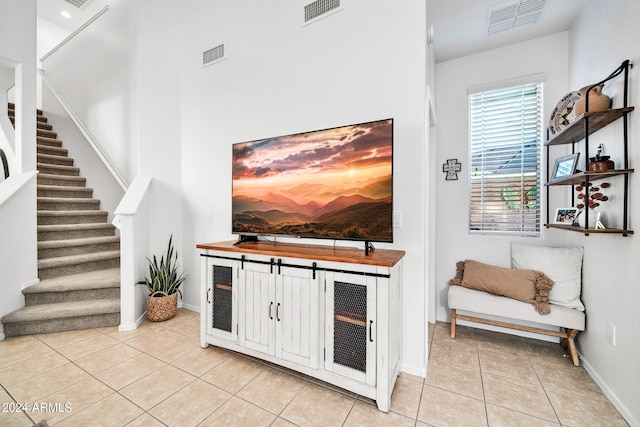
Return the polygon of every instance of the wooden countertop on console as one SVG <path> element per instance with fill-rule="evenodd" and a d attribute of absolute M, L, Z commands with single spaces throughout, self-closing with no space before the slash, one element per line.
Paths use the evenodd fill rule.
<path fill-rule="evenodd" d="M 279 257 L 290 257 L 317 260 L 392 267 L 404 256 L 405 252 L 398 250 L 376 249 L 366 256 L 363 248 L 355 248 L 302 244 L 263 241 L 253 242 L 247 242 L 234 246 L 235 241 L 225 241 L 227 242 L 208 243 L 195 245 L 198 249 L 267 255 Z"/>

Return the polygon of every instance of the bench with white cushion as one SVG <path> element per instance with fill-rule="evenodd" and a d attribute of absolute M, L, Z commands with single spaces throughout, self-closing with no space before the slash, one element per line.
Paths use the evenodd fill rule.
<path fill-rule="evenodd" d="M 451 327 L 451 337 L 455 339 L 457 319 L 557 337 L 561 339 L 561 344 L 569 351 L 573 364 L 579 367 L 579 360 L 574 339 L 579 332 L 585 330 L 585 316 L 584 307 L 580 300 L 583 247 L 553 248 L 541 246 L 519 244 L 514 242 L 511 247 L 512 268 L 523 268 L 542 271 L 555 282 L 550 294 L 550 314 L 541 315 L 528 303 L 478 290 L 471 289 L 461 286 L 449 286 L 448 295 L 448 304 L 452 314 Z"/>

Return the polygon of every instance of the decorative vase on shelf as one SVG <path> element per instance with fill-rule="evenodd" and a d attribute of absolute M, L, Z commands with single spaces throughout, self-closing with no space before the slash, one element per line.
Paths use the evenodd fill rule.
<path fill-rule="evenodd" d="M 589 92 L 589 98 L 588 111 L 593 112 L 604 111 L 609 109 L 611 105 L 611 98 L 601 92 L 603 85 L 599 85 L 592 88 Z M 586 98 L 587 91 L 591 85 L 583 87 L 579 90 L 581 97 L 576 102 L 572 112 L 575 117 L 582 115 L 585 112 Z"/>
<path fill-rule="evenodd" d="M 588 220 L 589 224 L 587 228 L 590 229 L 595 229 L 597 223 L 600 219 L 600 213 L 594 210 L 590 210 L 588 217 L 589 216 Z M 585 211 L 583 210 L 578 213 L 574 225 L 577 225 L 582 228 L 585 228 Z"/>

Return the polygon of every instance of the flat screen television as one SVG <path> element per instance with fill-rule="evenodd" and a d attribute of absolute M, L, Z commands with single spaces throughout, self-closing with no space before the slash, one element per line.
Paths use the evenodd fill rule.
<path fill-rule="evenodd" d="M 371 242 L 393 242 L 393 119 L 382 120 L 233 144 L 232 233 L 240 236 L 239 240 L 262 235 L 366 241 L 367 251 Z"/>

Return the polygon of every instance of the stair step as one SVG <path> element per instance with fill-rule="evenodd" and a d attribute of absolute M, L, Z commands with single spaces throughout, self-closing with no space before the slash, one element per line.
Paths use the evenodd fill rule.
<path fill-rule="evenodd" d="M 71 198 L 92 198 L 93 192 L 93 188 L 81 187 L 60 186 L 50 185 L 37 185 L 37 197 L 48 197 Z"/>
<path fill-rule="evenodd" d="M 80 170 L 79 168 L 72 166 L 58 165 L 54 165 L 41 163 L 37 163 L 37 167 L 38 171 L 42 174 L 52 175 L 73 176 L 79 176 Z"/>
<path fill-rule="evenodd" d="M 53 210 L 57 211 L 74 210 L 99 210 L 100 200 L 95 199 L 77 198 L 63 198 L 37 197 L 37 210 Z"/>
<path fill-rule="evenodd" d="M 37 122 L 37 129 L 40 130 L 52 130 L 53 126 L 51 124 L 42 122 Z M 57 137 L 57 134 L 56 135 Z"/>
<path fill-rule="evenodd" d="M 38 232 L 38 271 L 40 282 L 23 290 L 26 307 L 2 317 L 5 336 L 47 333 L 70 330 L 115 326 L 120 323 L 120 239 L 114 226 L 108 223 L 108 212 L 99 210 L 101 201 L 93 199 L 93 189 L 86 187 L 86 178 L 80 176 L 80 169 L 74 166 L 74 159 L 69 157 L 69 153 L 41 110 L 37 110 L 37 167 L 39 171 L 37 182 Z M 9 103 L 9 116 L 15 126 L 15 107 Z"/>
<path fill-rule="evenodd" d="M 104 236 L 100 237 L 84 238 L 73 239 L 42 241 L 38 242 L 38 259 L 45 259 L 101 252 L 111 252 L 120 250 L 120 240 L 119 236 Z"/>
<path fill-rule="evenodd" d="M 57 133 L 51 130 L 53 126 L 49 125 L 50 127 L 49 129 L 37 128 L 37 137 L 53 139 L 54 140 L 58 139 L 57 138 Z"/>
<path fill-rule="evenodd" d="M 106 252 L 102 252 L 45 259 L 38 260 L 38 267 L 39 277 L 41 280 L 83 273 L 91 271 L 115 268 L 118 268 L 120 264 L 120 251 L 110 251 Z"/>
<path fill-rule="evenodd" d="M 41 242 L 56 240 L 78 239 L 96 237 L 115 236 L 115 228 L 112 224 L 104 223 L 89 223 L 87 224 L 68 224 L 46 225 L 37 225 L 37 231 L 38 241 Z"/>
<path fill-rule="evenodd" d="M 44 225 L 75 224 L 100 223 L 106 223 L 108 218 L 108 212 L 100 210 L 84 210 L 62 211 L 47 211 L 41 210 L 37 212 L 38 216 L 37 225 Z"/>
<path fill-rule="evenodd" d="M 68 150 L 57 146 L 39 144 L 38 142 L 37 146 L 37 154 L 51 155 L 55 156 L 59 156 L 68 157 Z"/>
<path fill-rule="evenodd" d="M 50 137 L 38 136 L 37 139 L 37 144 L 40 145 L 53 146 L 58 147 L 62 147 L 62 141 L 58 139 Z"/>
<path fill-rule="evenodd" d="M 43 280 L 37 284 L 28 287 L 23 290 L 26 305 L 44 304 L 105 299 L 117 299 L 120 295 L 120 269 L 114 268 Z"/>
<path fill-rule="evenodd" d="M 13 102 L 8 102 L 7 105 L 7 110 L 15 112 L 16 110 L 16 104 Z M 42 115 L 44 114 L 44 110 L 43 112 L 40 108 L 36 108 L 36 114 L 41 116 Z"/>
<path fill-rule="evenodd" d="M 66 186 L 69 187 L 82 187 L 86 185 L 86 178 L 77 176 L 72 176 L 40 173 L 37 176 L 37 184 L 40 185 Z"/>
<path fill-rule="evenodd" d="M 70 166 L 73 166 L 75 160 L 72 158 L 61 156 L 52 155 L 44 154 L 37 154 L 37 163 L 50 164 Z"/>
<path fill-rule="evenodd" d="M 67 302 L 54 304 L 30 305 L 1 317 L 6 337 L 74 330 L 116 326 L 120 323 L 120 300 L 115 298 L 86 301 Z"/>
<path fill-rule="evenodd" d="M 40 115 L 37 115 L 36 118 L 37 123 L 47 123 L 48 121 L 49 120 L 45 117 Z M 15 125 L 15 115 L 10 113 L 13 112 L 10 110 L 8 115 L 10 120 L 13 125 Z"/>

